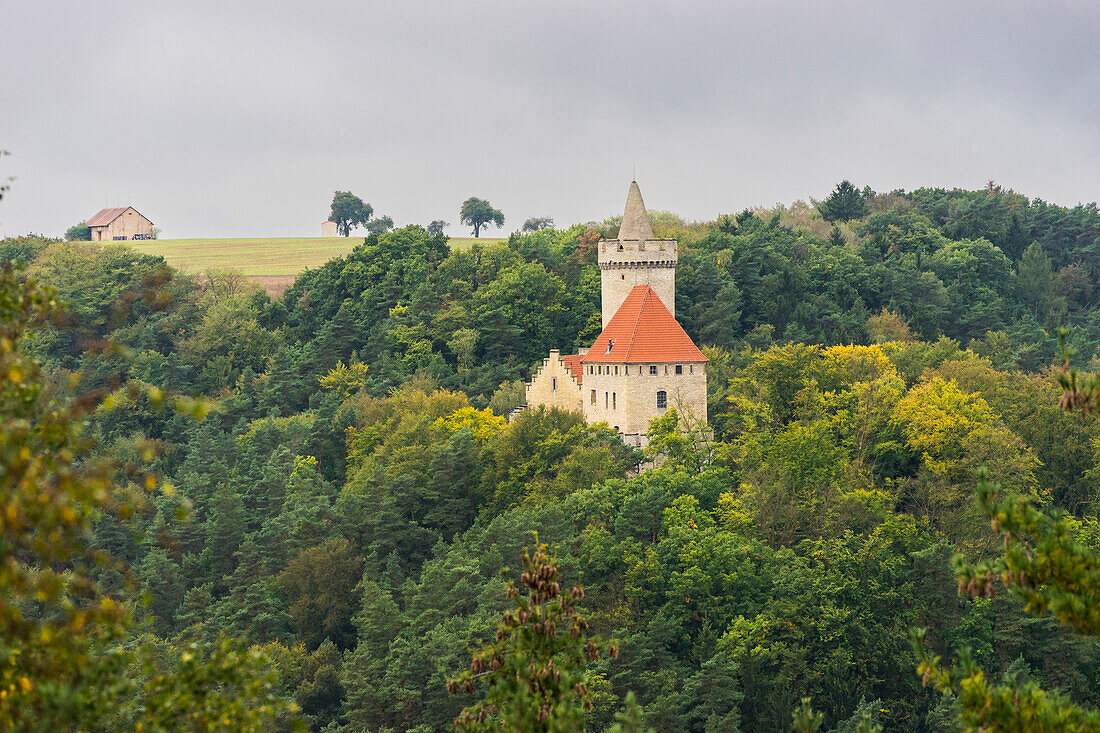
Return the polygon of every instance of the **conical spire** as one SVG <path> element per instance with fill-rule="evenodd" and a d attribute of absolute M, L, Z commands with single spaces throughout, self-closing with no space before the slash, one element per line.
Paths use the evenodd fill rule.
<path fill-rule="evenodd" d="M 632 181 L 629 190 L 623 217 L 618 236 L 619 241 L 649 240 L 655 239 L 637 181 Z"/>

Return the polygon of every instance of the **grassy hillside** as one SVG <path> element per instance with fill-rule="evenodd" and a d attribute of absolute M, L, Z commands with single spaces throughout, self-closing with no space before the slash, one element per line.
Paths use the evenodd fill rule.
<path fill-rule="evenodd" d="M 174 267 L 193 274 L 201 274 L 209 270 L 236 270 L 278 295 L 305 269 L 319 266 L 333 257 L 342 256 L 364 240 L 360 237 L 354 237 L 264 238 L 170 239 L 127 242 L 130 246 L 145 253 L 163 256 Z M 451 238 L 451 246 L 457 249 L 468 249 L 476 241 L 486 244 L 504 241 L 496 238 Z"/>

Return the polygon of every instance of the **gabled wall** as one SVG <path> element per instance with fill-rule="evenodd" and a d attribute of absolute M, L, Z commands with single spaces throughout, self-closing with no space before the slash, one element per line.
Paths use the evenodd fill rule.
<path fill-rule="evenodd" d="M 582 412 L 581 395 L 581 386 L 568 366 L 562 361 L 559 350 L 551 350 L 548 357 L 543 362 L 526 386 L 526 404 L 533 407 L 540 405 L 558 408 L 569 411 Z"/>

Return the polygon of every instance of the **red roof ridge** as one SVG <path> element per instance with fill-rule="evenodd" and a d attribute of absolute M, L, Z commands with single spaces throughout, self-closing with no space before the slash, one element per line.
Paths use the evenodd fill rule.
<path fill-rule="evenodd" d="M 643 310 L 644 311 L 646 300 L 650 294 L 654 292 L 649 285 L 644 285 L 645 289 L 642 294 L 641 303 L 639 310 L 639 316 Z M 637 336 L 638 330 L 641 320 L 640 316 L 635 322 L 633 331 L 628 346 L 628 353 L 632 348 Z"/>
<path fill-rule="evenodd" d="M 647 285 L 637 285 L 631 291 L 590 348 L 580 359 L 581 363 L 592 362 L 642 363 L 697 362 L 708 361 L 652 288 Z"/>

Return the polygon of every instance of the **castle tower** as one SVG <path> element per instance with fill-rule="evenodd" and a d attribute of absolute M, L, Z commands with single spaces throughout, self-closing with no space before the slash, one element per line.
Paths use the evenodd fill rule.
<path fill-rule="evenodd" d="M 617 239 L 599 241 L 598 264 L 601 270 L 602 310 L 602 326 L 606 327 L 633 288 L 639 285 L 648 285 L 653 289 L 669 311 L 675 315 L 675 272 L 678 256 L 676 240 L 659 240 L 654 237 L 638 184 L 632 180 L 629 190 L 622 222 Z"/>

